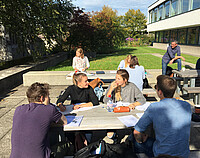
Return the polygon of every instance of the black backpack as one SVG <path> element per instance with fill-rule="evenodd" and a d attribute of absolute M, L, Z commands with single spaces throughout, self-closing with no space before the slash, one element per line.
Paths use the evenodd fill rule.
<path fill-rule="evenodd" d="M 120 144 L 109 144 L 104 142 L 106 141 L 100 140 L 99 141 L 92 143 L 85 147 L 79 150 L 74 156 L 74 158 L 137 158 L 137 156 L 134 152 L 133 144 L 128 141 Z M 92 154 L 92 152 L 98 148 L 100 144 L 101 142 L 101 149 L 100 154 Z"/>

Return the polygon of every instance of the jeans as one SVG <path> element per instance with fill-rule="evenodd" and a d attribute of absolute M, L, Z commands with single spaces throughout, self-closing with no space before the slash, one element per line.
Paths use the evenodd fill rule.
<path fill-rule="evenodd" d="M 163 60 L 162 58 L 162 75 L 166 75 L 167 66 L 170 61 L 169 60 L 166 64 Z M 182 66 L 181 63 L 181 59 L 178 59 L 173 62 L 174 63 L 178 63 L 178 71 L 180 71 Z"/>
<path fill-rule="evenodd" d="M 156 139 L 148 137 L 146 141 L 142 143 L 138 143 L 135 139 L 133 133 L 131 133 L 128 138 L 130 141 L 133 141 L 134 147 L 135 154 L 136 153 L 144 153 L 149 157 L 154 157 L 153 152 L 153 144 L 155 140 Z"/>

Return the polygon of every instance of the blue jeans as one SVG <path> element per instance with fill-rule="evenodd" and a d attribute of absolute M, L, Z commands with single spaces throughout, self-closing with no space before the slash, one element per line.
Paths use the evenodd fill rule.
<path fill-rule="evenodd" d="M 166 64 L 163 60 L 162 58 L 162 75 L 166 75 L 167 66 L 170 61 L 169 60 Z M 181 61 L 181 59 L 178 59 L 173 62 L 174 63 L 178 63 L 178 71 L 180 71 L 182 66 Z"/>
<path fill-rule="evenodd" d="M 156 139 L 152 138 L 148 137 L 148 138 L 145 142 L 141 143 L 138 143 L 135 139 L 133 133 L 131 133 L 128 138 L 130 141 L 133 141 L 134 147 L 135 154 L 136 153 L 144 153 L 149 157 L 154 157 L 153 152 L 153 144 L 155 140 Z"/>

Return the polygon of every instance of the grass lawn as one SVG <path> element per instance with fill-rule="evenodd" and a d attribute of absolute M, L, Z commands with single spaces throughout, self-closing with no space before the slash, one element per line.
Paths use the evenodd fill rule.
<path fill-rule="evenodd" d="M 135 55 L 138 57 L 140 65 L 144 66 L 145 69 L 161 69 L 162 65 L 162 59 L 151 54 L 152 53 L 164 54 L 165 52 L 165 50 L 158 49 L 154 48 L 146 47 L 123 47 L 118 49 L 111 54 L 98 54 L 96 58 L 90 59 L 90 69 L 88 70 L 116 70 L 121 60 L 123 60 L 127 57 L 126 56 L 130 54 Z M 67 60 L 54 67 L 47 69 L 49 71 L 72 71 L 73 69 L 71 65 L 72 65 L 72 59 L 68 59 L 70 60 Z M 188 62 L 193 63 L 195 64 L 198 58 L 193 56 L 183 54 L 183 56 L 186 60 Z M 173 68 L 177 68 L 177 64 L 172 64 L 174 65 L 169 65 Z"/>

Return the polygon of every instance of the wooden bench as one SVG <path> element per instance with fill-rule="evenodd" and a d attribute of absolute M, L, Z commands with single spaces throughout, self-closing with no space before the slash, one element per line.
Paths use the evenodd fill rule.
<path fill-rule="evenodd" d="M 195 104 L 200 104 L 200 87 L 183 87 L 183 91 L 184 89 L 189 95 L 190 100 L 195 102 L 193 103 Z"/>

